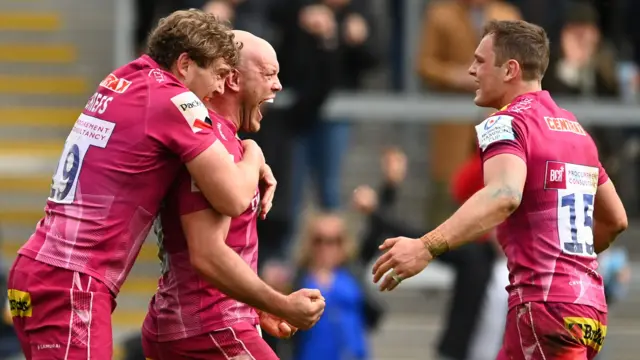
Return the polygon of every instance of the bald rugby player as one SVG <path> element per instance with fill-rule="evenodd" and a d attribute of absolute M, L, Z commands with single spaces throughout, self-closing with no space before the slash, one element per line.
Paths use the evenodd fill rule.
<path fill-rule="evenodd" d="M 171 189 L 156 228 L 160 246 L 162 262 L 162 274 L 143 326 L 143 345 L 146 358 L 154 360 L 199 359 L 279 359 L 261 336 L 261 326 L 272 335 L 283 338 L 290 337 L 297 328 L 308 329 L 318 321 L 324 309 L 324 300 L 318 290 L 303 289 L 286 296 L 274 290 L 257 276 L 258 246 L 257 226 L 260 198 L 259 187 L 254 187 L 255 197 L 241 216 L 232 218 L 214 210 L 196 186 L 185 168 L 179 180 Z M 220 141 L 235 161 L 241 161 L 244 155 L 243 146 L 237 135 L 237 131 L 255 132 L 260 129 L 262 117 L 260 106 L 266 102 L 272 102 L 282 87 L 278 78 L 279 66 L 275 51 L 269 43 L 247 32 L 234 31 L 237 40 L 243 44 L 239 63 L 226 80 L 224 94 L 207 101 L 213 126 Z"/>

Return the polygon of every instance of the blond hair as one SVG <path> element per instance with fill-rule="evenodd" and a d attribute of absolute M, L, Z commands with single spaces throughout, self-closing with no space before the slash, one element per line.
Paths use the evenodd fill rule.
<path fill-rule="evenodd" d="M 338 237 L 343 256 L 339 265 L 343 265 L 355 258 L 357 254 L 357 247 L 355 242 L 346 229 L 343 219 L 337 215 L 331 214 L 321 214 L 313 217 L 308 221 L 296 258 L 296 263 L 299 269 L 311 267 L 315 253 L 314 247 L 317 242 L 318 236 L 318 227 L 325 221 L 329 220 L 338 222 L 340 229 Z"/>
<path fill-rule="evenodd" d="M 147 54 L 162 67 L 169 69 L 173 66 L 181 54 L 186 53 L 199 67 L 208 67 L 221 57 L 226 63 L 233 67 L 237 65 L 239 57 L 239 51 L 242 45 L 236 43 L 230 27 L 225 23 L 218 20 L 215 16 L 196 9 L 176 11 L 160 20 L 157 26 L 150 34 L 147 44 Z"/>

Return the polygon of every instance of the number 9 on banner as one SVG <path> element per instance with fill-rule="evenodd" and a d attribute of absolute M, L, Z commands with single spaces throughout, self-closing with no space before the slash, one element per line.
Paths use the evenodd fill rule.
<path fill-rule="evenodd" d="M 93 117 L 81 113 L 65 143 L 65 146 L 52 179 L 49 201 L 61 204 L 69 204 L 73 203 L 75 199 L 78 182 L 87 151 L 92 147 L 105 149 L 115 127 L 115 123 Z"/>
<path fill-rule="evenodd" d="M 81 166 L 85 151 L 81 151 L 79 145 L 72 143 L 67 143 L 60 159 L 52 180 L 50 195 L 49 200 L 59 203 L 72 203 L 75 197 L 75 190 Z"/>

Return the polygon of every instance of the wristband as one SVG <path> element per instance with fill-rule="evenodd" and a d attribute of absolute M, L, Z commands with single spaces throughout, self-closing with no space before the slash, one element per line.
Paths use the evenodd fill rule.
<path fill-rule="evenodd" d="M 425 235 L 421 239 L 425 247 L 430 253 L 433 258 L 435 258 L 443 254 L 449 250 L 449 245 L 443 235 L 436 229 Z"/>

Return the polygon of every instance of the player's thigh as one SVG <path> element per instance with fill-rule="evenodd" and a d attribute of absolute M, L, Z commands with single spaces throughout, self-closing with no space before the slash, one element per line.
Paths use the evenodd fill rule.
<path fill-rule="evenodd" d="M 24 265 L 20 262 L 20 255 L 18 257 L 11 267 L 7 281 L 8 293 L 9 297 L 8 298 L 14 329 L 20 343 L 23 353 L 27 359 L 31 358 L 30 342 L 25 330 L 26 322 L 29 318 L 26 313 L 22 313 L 21 310 L 27 311 L 28 309 L 24 306 L 30 306 L 30 301 L 28 304 L 24 303 L 18 299 L 20 292 L 27 294 L 28 284 L 22 273 L 22 269 Z"/>
<path fill-rule="evenodd" d="M 278 360 L 279 358 L 271 348 L 261 336 L 256 327 L 246 322 L 241 322 L 233 326 L 218 330 L 209 334 L 212 344 L 223 357 L 214 359 L 254 360 Z"/>
<path fill-rule="evenodd" d="M 200 335 L 173 341 L 159 342 L 143 333 L 143 348 L 146 359 L 153 360 L 275 360 L 279 359 L 273 351 L 261 337 L 255 327 L 247 323 L 242 323 Z"/>
<path fill-rule="evenodd" d="M 111 311 L 113 307 L 113 299 L 105 285 L 85 275 L 53 267 L 28 259 L 22 262 L 30 266 L 17 266 L 13 268 L 8 286 L 10 305 L 16 329 L 28 359 L 54 359 L 75 358 L 111 359 L 112 350 Z"/>
<path fill-rule="evenodd" d="M 547 359 L 562 360 L 587 360 L 587 349 L 565 328 L 564 324 L 541 303 L 526 303 L 511 308 L 508 314 L 503 347 L 501 351 L 502 355 L 513 360 L 543 360 Z"/>

